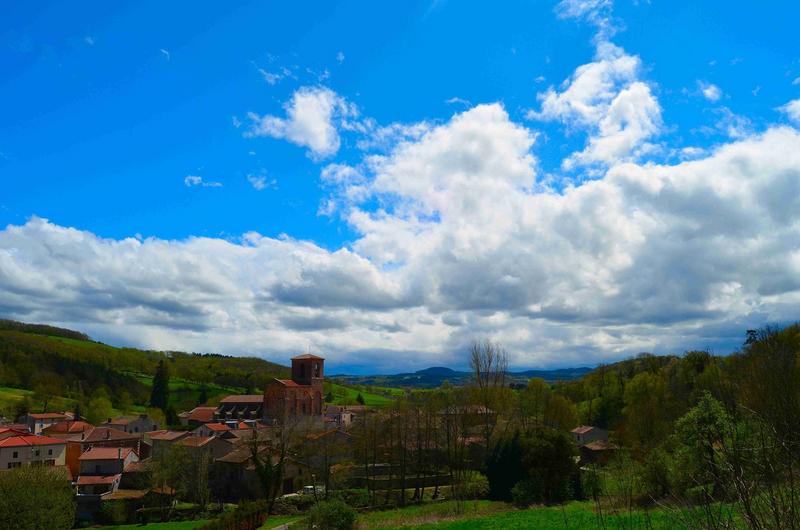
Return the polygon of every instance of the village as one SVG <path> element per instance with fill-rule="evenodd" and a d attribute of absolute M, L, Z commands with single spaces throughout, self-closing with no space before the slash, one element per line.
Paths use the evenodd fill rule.
<path fill-rule="evenodd" d="M 375 411 L 363 405 L 340 406 L 324 403 L 324 358 L 308 353 L 291 358 L 291 379 L 274 379 L 262 394 L 226 396 L 215 406 L 201 406 L 179 413 L 180 426 L 165 426 L 146 414 L 120 416 L 94 426 L 71 412 L 30 412 L 17 418 L 15 423 L 0 424 L 0 472 L 26 466 L 48 466 L 63 469 L 74 490 L 78 520 L 91 521 L 102 519 L 105 504 L 123 502 L 130 511 L 149 506 L 173 507 L 179 496 L 174 482 L 153 480 L 159 469 L 182 464 L 191 481 L 208 484 L 204 499 L 190 498 L 209 504 L 213 501 L 231 503 L 264 498 L 296 499 L 303 496 L 316 500 L 331 488 L 405 489 L 430 487 L 435 498 L 443 495 L 438 489 L 454 485 L 454 473 L 425 473 L 401 478 L 396 463 L 373 460 L 365 473 L 357 463 L 356 450 L 370 450 L 366 444 L 358 442 L 357 426 L 364 437 L 364 424 Z M 496 422 L 496 414 L 485 406 L 459 404 L 436 413 L 443 426 L 458 422 L 456 447 L 466 455 L 479 453 L 486 441 L 483 428 L 486 420 Z M 576 462 L 588 464 L 605 462 L 617 447 L 608 442 L 608 432 L 597 427 L 579 426 L 570 431 L 579 450 Z M 259 476 L 259 460 L 279 470 L 267 485 Z M 431 440 L 426 440 L 426 461 L 448 449 Z M 334 470 L 345 479 L 332 480 Z M 155 517 L 163 517 L 163 508 Z M 208 475 L 199 479 L 198 472 Z"/>

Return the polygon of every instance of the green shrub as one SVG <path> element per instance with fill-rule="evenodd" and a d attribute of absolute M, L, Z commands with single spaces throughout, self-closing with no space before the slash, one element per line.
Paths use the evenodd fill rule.
<path fill-rule="evenodd" d="M 328 500 L 340 500 L 352 507 L 359 508 L 369 507 L 371 503 L 371 497 L 369 492 L 365 487 L 360 489 L 347 489 L 331 491 L 328 496 Z"/>
<path fill-rule="evenodd" d="M 461 482 L 457 487 L 458 496 L 462 499 L 480 499 L 486 497 L 490 490 L 489 482 L 486 476 L 476 471 L 468 471 Z"/>
<path fill-rule="evenodd" d="M 315 528 L 321 530 L 350 530 L 354 528 L 356 519 L 356 514 L 355 510 L 340 500 L 330 500 L 321 502 L 310 510 L 308 520 L 309 528 Z"/>
<path fill-rule="evenodd" d="M 542 497 L 543 486 L 540 481 L 538 481 L 532 478 L 528 478 L 520 481 L 511 489 L 511 493 L 514 504 L 520 507 L 527 507 L 534 503 L 541 501 Z"/>

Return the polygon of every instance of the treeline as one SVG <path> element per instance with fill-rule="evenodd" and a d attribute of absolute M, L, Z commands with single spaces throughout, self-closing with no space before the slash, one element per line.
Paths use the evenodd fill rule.
<path fill-rule="evenodd" d="M 441 476 L 446 476 L 455 497 L 465 499 L 483 495 L 524 505 L 579 499 L 594 499 L 599 514 L 649 507 L 671 510 L 678 525 L 695 528 L 799 528 L 800 522 L 800 325 L 749 331 L 740 350 L 728 356 L 716 356 L 704 351 L 691 351 L 679 356 L 643 356 L 598 368 L 577 381 L 549 385 L 540 379 L 531 379 L 524 389 L 510 389 L 505 376 L 505 354 L 500 346 L 487 342 L 472 345 L 473 381 L 469 386 L 408 393 L 390 406 L 366 415 L 355 429 L 357 472 L 376 504 L 408 502 L 407 493 L 411 488 L 411 500 L 421 499 L 426 490 L 438 493 Z M 581 454 L 569 431 L 581 423 L 610 429 L 611 438 L 600 459 L 581 459 L 580 469 L 575 459 Z"/>
<path fill-rule="evenodd" d="M 60 337 L 78 340 L 86 341 L 90 340 L 89 336 L 80 332 L 48 325 L 24 323 L 5 319 L 0 319 L 0 330 L 20 331 L 26 333 L 38 334 L 47 336 Z"/>

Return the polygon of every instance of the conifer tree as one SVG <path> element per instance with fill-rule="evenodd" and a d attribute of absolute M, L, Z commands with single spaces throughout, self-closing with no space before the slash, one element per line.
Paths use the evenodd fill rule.
<path fill-rule="evenodd" d="M 159 363 L 154 377 L 150 400 L 150 406 L 166 411 L 169 397 L 169 371 L 163 359 Z"/>

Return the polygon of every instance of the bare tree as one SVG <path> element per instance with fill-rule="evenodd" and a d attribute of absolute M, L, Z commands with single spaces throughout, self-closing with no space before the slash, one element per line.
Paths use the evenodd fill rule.
<path fill-rule="evenodd" d="M 470 347 L 470 363 L 477 395 L 477 402 L 483 408 L 476 411 L 482 419 L 485 448 L 488 455 L 491 439 L 496 423 L 496 413 L 506 387 L 508 360 L 506 351 L 500 344 L 485 339 L 473 341 Z"/>

